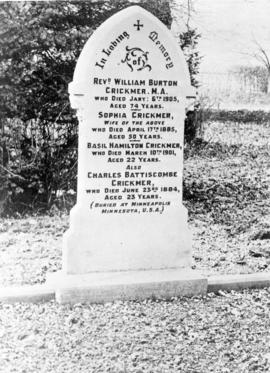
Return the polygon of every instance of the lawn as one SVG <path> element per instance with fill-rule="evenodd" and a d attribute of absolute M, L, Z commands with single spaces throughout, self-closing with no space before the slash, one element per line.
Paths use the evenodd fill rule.
<path fill-rule="evenodd" d="M 269 191 L 270 179 L 270 153 L 269 148 L 270 124 L 251 124 L 210 122 L 205 124 L 204 139 L 185 151 L 184 174 L 185 204 L 189 212 L 189 225 L 193 235 L 193 267 L 207 275 L 218 273 L 250 273 L 269 270 L 270 260 L 270 195 Z M 62 233 L 68 228 L 68 215 L 60 212 L 54 211 L 51 215 L 20 218 L 0 219 L 0 251 L 2 260 L 0 267 L 0 285 L 43 283 L 48 271 L 57 271 L 61 266 Z"/>
<path fill-rule="evenodd" d="M 53 301 L 34 305 L 24 304 L 0 305 L 0 372 L 36 373 L 107 372 L 119 373 L 142 372 L 242 373 L 270 371 L 270 317 L 270 293 L 268 289 L 263 289 L 233 293 L 208 294 L 205 298 L 173 299 L 169 301 L 117 302 L 104 305 L 90 305 L 60 306 Z M 185 150 L 184 178 L 185 204 L 189 212 L 189 223 L 193 236 L 193 267 L 207 275 L 221 273 L 250 273 L 270 270 L 270 218 L 269 171 L 270 157 L 269 146 L 270 124 L 209 122 L 205 124 L 204 138 Z M 1 255 L 0 282 L 2 286 L 24 284 L 43 283 L 48 271 L 55 271 L 61 268 L 61 236 L 68 227 L 68 215 L 57 210 L 45 216 L 33 216 L 2 219 L 0 229 L 0 251 Z"/>

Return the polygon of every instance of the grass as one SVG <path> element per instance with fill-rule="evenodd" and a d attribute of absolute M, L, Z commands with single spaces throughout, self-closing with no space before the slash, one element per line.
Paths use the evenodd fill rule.
<path fill-rule="evenodd" d="M 193 236 L 193 268 L 200 270 L 206 275 L 221 273 L 249 273 L 269 270 L 270 258 L 269 239 L 259 239 L 270 230 L 270 197 L 269 193 L 270 177 L 269 171 L 270 157 L 269 147 L 270 125 L 253 124 L 210 122 L 205 124 L 204 138 L 185 150 L 184 175 L 184 202 L 189 212 L 189 223 Z M 47 271 L 55 271 L 61 268 L 62 246 L 62 234 L 68 228 L 69 220 L 68 215 L 59 212 L 52 215 L 20 218 L 4 219 L 0 220 L 0 250 L 2 261 L 0 265 L 0 285 L 17 284 L 44 283 Z"/>
<path fill-rule="evenodd" d="M 270 253 L 269 240 L 253 240 L 255 232 L 270 231 L 270 196 L 269 191 L 270 179 L 269 166 L 270 158 L 269 145 L 270 125 L 252 124 L 211 122 L 205 125 L 204 139 L 194 146 L 186 150 L 186 159 L 184 171 L 184 189 L 186 197 L 185 203 L 189 211 L 190 223 L 193 233 L 193 244 L 195 264 L 196 268 L 201 269 L 208 273 L 248 273 L 268 270 Z M 261 253 L 255 259 L 254 252 Z"/>
<path fill-rule="evenodd" d="M 116 373 L 164 373 L 168 372 L 197 373 L 245 373 L 270 371 L 269 323 L 270 294 L 268 289 L 212 294 L 200 298 L 163 300 L 148 300 L 141 302 L 119 302 L 102 305 L 89 305 L 61 306 L 53 302 L 34 305 L 28 304 L 0 305 L 0 372 L 37 373 L 109 372 Z M 215 273 L 248 273 L 269 270 L 270 260 L 269 237 L 270 226 L 269 191 L 269 143 L 270 125 L 210 122 L 206 126 L 203 139 L 185 150 L 184 186 L 185 194 L 184 202 L 189 211 L 189 222 L 193 235 L 193 267 L 200 270 L 207 275 Z M 2 261 L 0 269 L 2 285 L 35 283 L 44 282 L 47 272 L 61 269 L 61 247 L 62 235 L 68 226 L 68 216 L 60 212 L 50 216 L 26 217 L 22 219 L 2 219 L 0 231 L 0 250 Z"/>

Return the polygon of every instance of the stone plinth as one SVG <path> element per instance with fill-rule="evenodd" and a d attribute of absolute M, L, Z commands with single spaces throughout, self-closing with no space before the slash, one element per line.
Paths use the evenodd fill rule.
<path fill-rule="evenodd" d="M 102 303 L 115 301 L 119 300 L 123 301 L 128 300 L 159 299 L 168 299 L 172 297 L 202 295 L 206 294 L 207 290 L 207 280 L 194 271 L 175 269 L 165 269 L 161 270 L 131 271 L 116 272 L 96 273 L 81 275 L 69 275 L 60 272 L 55 275 L 51 275 L 48 279 L 48 285 L 56 288 L 56 300 L 60 303 Z"/>

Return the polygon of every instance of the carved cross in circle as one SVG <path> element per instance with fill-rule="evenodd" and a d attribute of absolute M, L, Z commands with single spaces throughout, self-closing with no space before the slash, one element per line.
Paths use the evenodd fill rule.
<path fill-rule="evenodd" d="M 141 25 L 139 20 L 137 20 L 137 23 L 132 26 L 137 27 L 137 31 L 140 31 L 140 27 L 143 27 L 143 25 L 142 23 Z"/>

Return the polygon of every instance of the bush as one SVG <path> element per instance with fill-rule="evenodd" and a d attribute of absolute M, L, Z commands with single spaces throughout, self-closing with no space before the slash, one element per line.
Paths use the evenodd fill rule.
<path fill-rule="evenodd" d="M 16 211 L 22 212 L 32 210 L 37 208 L 41 210 L 50 209 L 56 202 L 59 195 L 64 196 L 76 191 L 77 159 L 77 120 L 69 105 L 68 84 L 72 79 L 76 61 L 85 43 L 95 28 L 116 12 L 132 4 L 126 0 L 87 1 L 25 2 L 5 2 L 0 4 L 0 106 L 2 117 L 0 124 L 2 132 L 0 143 L 0 154 L 2 161 L 0 172 L 1 191 L 0 208 L 5 205 L 5 211 L 9 213 Z M 172 20 L 169 4 L 167 0 L 142 0 L 138 3 L 154 14 L 170 28 Z M 189 38 L 195 38 L 196 32 L 185 35 L 185 45 L 189 44 Z M 196 72 L 191 66 L 191 71 Z"/>
<path fill-rule="evenodd" d="M 206 112 L 205 110 L 204 116 L 204 120 L 216 121 L 227 122 L 232 122 L 249 123 L 251 122 L 260 124 L 263 123 L 270 122 L 270 112 L 266 112 L 262 110 L 255 111 L 243 110 L 209 110 Z"/>

